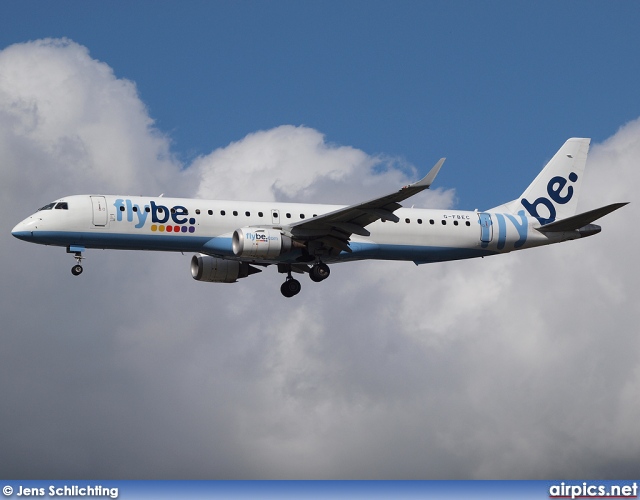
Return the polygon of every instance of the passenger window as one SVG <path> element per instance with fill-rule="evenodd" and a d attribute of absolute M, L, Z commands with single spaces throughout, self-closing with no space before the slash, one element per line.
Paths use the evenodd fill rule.
<path fill-rule="evenodd" d="M 233 213 L 234 216 L 238 216 L 238 212 L 234 210 Z"/>
<path fill-rule="evenodd" d="M 408 218 L 406 218 L 405 221 L 407 224 L 410 223 L 410 219 Z"/>
<path fill-rule="evenodd" d="M 304 214 L 300 214 L 300 218 L 302 219 L 306 219 L 305 218 Z"/>
<path fill-rule="evenodd" d="M 263 217 L 263 212 L 258 212 L 258 216 L 261 217 Z"/>
<path fill-rule="evenodd" d="M 208 210 L 208 215 L 211 215 L 209 216 L 213 215 L 213 210 Z"/>
<path fill-rule="evenodd" d="M 200 211 L 200 210 L 201 209 L 196 209 L 195 212 L 198 216 L 201 212 Z"/>
<path fill-rule="evenodd" d="M 247 217 L 250 217 L 250 212 L 248 211 L 246 211 L 245 214 Z"/>
<path fill-rule="evenodd" d="M 122 204 L 120 207 L 120 211 L 124 212 L 125 210 L 125 208 Z M 162 213 L 162 209 L 160 208 L 158 208 L 158 212 Z"/>
<path fill-rule="evenodd" d="M 422 224 L 422 219 L 417 219 L 417 223 L 420 224 Z"/>
<path fill-rule="evenodd" d="M 226 215 L 226 211 L 225 210 L 221 210 L 220 212 L 221 216 L 225 216 Z"/>
<path fill-rule="evenodd" d="M 443 226 L 446 225 L 446 219 L 445 221 L 443 218 L 442 223 Z"/>
<path fill-rule="evenodd" d="M 469 221 L 466 221 L 466 226 L 470 226 L 471 225 Z"/>
<path fill-rule="evenodd" d="M 458 226 L 458 221 L 454 221 L 454 225 L 457 226 Z"/>
<path fill-rule="evenodd" d="M 150 208 L 149 206 L 145 206 L 145 212 L 149 213 L 150 212 Z"/>
<path fill-rule="evenodd" d="M 436 222 L 432 219 L 430 219 L 429 223 L 432 225 L 436 224 L 434 223 Z"/>
<path fill-rule="evenodd" d="M 291 218 L 291 214 L 290 213 L 286 213 L 286 217 L 289 218 Z"/>

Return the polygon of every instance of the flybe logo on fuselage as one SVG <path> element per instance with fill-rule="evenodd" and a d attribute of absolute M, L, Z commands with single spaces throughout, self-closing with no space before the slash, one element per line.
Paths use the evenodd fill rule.
<path fill-rule="evenodd" d="M 121 222 L 125 220 L 128 222 L 135 222 L 135 228 L 140 229 L 146 226 L 150 215 L 151 221 L 150 230 L 161 232 L 187 232 L 191 233 L 195 232 L 195 225 L 196 221 L 194 217 L 189 218 L 187 208 L 183 206 L 177 205 L 169 208 L 163 205 L 156 204 L 153 200 L 149 205 L 141 206 L 132 202 L 130 199 L 116 199 L 114 205 L 116 209 L 116 221 Z"/>
<path fill-rule="evenodd" d="M 543 225 L 555 221 L 557 212 L 555 207 L 554 202 L 561 205 L 568 203 L 572 199 L 574 192 L 574 188 L 570 185 L 567 187 L 568 182 L 575 183 L 578 179 L 578 175 L 572 171 L 567 178 L 559 176 L 555 176 L 549 180 L 547 187 L 547 191 L 549 198 L 542 196 L 531 202 L 524 198 L 520 201 L 530 215 L 534 217 Z M 549 213 L 548 217 L 544 217 L 537 211 L 541 205 L 545 207 Z M 565 194 L 562 193 L 566 186 Z"/>

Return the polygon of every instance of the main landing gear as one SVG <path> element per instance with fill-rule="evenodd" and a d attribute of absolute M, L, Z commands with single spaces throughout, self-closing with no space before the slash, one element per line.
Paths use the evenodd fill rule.
<path fill-rule="evenodd" d="M 281 286 L 281 291 L 282 295 L 288 298 L 295 296 L 301 291 L 301 286 L 300 282 L 291 276 L 291 266 L 287 266 L 286 270 L 280 271 L 288 273 L 285 281 Z M 330 276 L 330 270 L 329 266 L 321 262 L 318 262 L 309 269 L 309 275 L 312 281 L 319 282 L 324 280 Z"/>
<path fill-rule="evenodd" d="M 301 285 L 299 281 L 294 278 L 292 278 L 290 272 L 289 273 L 285 281 L 281 286 L 281 291 L 282 295 L 288 298 L 292 297 L 298 294 L 301 289 Z"/>
<path fill-rule="evenodd" d="M 309 273 L 311 280 L 315 282 L 319 282 L 324 280 L 330 276 L 330 270 L 329 266 L 321 262 L 316 263 L 311 269 Z"/>

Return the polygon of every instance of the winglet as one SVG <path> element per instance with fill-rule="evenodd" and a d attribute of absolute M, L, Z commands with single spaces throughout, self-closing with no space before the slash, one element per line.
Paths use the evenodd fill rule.
<path fill-rule="evenodd" d="M 441 158 L 434 166 L 424 178 L 417 182 L 408 187 L 416 187 L 429 188 L 435 179 L 441 168 L 446 158 Z"/>

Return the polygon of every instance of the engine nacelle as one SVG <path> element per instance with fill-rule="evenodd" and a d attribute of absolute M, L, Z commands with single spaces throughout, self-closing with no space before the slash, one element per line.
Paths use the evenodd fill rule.
<path fill-rule="evenodd" d="M 197 254 L 192 257 L 191 262 L 191 272 L 192 276 L 195 280 L 207 282 L 233 283 L 238 279 L 243 278 L 262 271 L 244 262 L 222 259 L 202 254 Z"/>
<path fill-rule="evenodd" d="M 241 228 L 233 232 L 232 243 L 232 248 L 235 255 L 239 257 L 258 258 L 264 258 L 268 259 L 276 257 L 291 250 L 292 244 L 292 239 L 281 232 L 277 230 L 262 228 Z"/>

